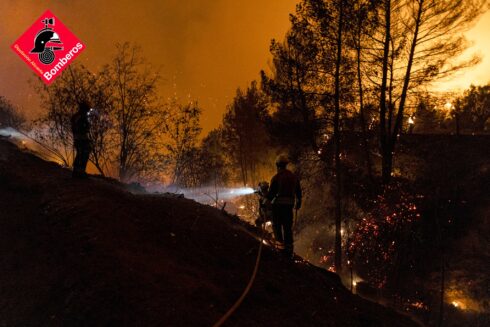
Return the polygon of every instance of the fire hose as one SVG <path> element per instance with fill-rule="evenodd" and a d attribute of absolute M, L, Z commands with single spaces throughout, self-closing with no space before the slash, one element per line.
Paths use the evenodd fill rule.
<path fill-rule="evenodd" d="M 55 158 L 57 158 L 59 155 L 51 148 L 45 144 L 36 139 L 21 131 L 17 130 L 15 130 L 15 132 L 22 135 L 23 136 L 39 145 L 51 154 Z"/>
<path fill-rule="evenodd" d="M 244 290 L 238 299 L 230 308 L 212 327 L 219 327 L 223 325 L 227 320 L 237 309 L 242 303 L 245 298 L 249 292 L 255 280 L 258 270 L 260 262 L 265 236 L 266 231 L 265 226 L 265 222 L 261 224 L 262 228 L 262 234 L 260 238 L 260 242 L 254 268 L 252 274 L 248 283 Z"/>
<path fill-rule="evenodd" d="M 262 230 L 262 234 L 260 238 L 260 243 L 256 259 L 254 268 L 252 274 L 248 283 L 241 295 L 238 299 L 233 305 L 212 327 L 219 327 L 223 325 L 227 320 L 238 308 L 242 303 L 245 298 L 248 294 L 255 280 L 258 270 L 261 258 L 262 251 L 266 232 L 265 226 L 265 222 L 261 224 Z M 295 209 L 293 224 L 293 228 L 296 223 L 298 215 L 298 209 Z"/>

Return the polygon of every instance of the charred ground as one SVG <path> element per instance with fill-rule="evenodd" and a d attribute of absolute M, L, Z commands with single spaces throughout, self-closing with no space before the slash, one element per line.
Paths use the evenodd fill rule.
<path fill-rule="evenodd" d="M 0 293 L 0 326 L 211 326 L 224 313 L 240 294 L 247 282 L 253 267 L 258 244 L 251 229 L 218 210 L 184 199 L 173 199 L 150 195 L 134 195 L 124 190 L 123 185 L 111 180 L 92 177 L 87 180 L 72 180 L 69 171 L 18 150 L 13 144 L 0 140 Z M 249 295 L 234 316 L 226 324 L 231 326 L 415 326 L 409 319 L 351 294 L 341 284 L 337 276 L 307 264 L 288 262 L 266 247 L 256 281 Z"/>

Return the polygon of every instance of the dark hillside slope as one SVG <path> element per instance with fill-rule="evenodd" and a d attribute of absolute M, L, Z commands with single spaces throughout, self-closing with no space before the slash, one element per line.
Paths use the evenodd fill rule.
<path fill-rule="evenodd" d="M 212 326 L 243 291 L 253 268 L 258 242 L 246 228 L 218 210 L 184 199 L 173 199 L 154 196 L 129 194 L 118 182 L 92 177 L 87 180 L 71 180 L 69 171 L 18 150 L 14 145 L 0 139 L 0 326 Z M 352 295 L 342 286 L 334 275 L 302 263 L 287 262 L 269 249 L 265 249 L 256 282 L 242 305 L 225 325 L 236 326 L 415 326 L 413 322 L 403 316 Z"/>

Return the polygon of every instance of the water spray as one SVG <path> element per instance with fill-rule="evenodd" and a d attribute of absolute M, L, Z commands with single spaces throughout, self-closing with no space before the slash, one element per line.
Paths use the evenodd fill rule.
<path fill-rule="evenodd" d="M 203 203 L 215 202 L 218 200 L 231 200 L 241 196 L 252 194 L 256 191 L 252 188 L 248 187 L 241 187 L 235 188 L 223 187 L 219 188 L 211 187 L 187 188 L 166 187 L 162 186 L 158 186 L 154 187 L 147 187 L 148 191 L 156 193 L 164 193 L 183 194 L 185 198 L 192 199 L 198 202 Z"/>
<path fill-rule="evenodd" d="M 57 152 L 53 149 L 25 133 L 22 132 L 11 127 L 5 128 L 0 128 L 0 136 L 10 138 L 16 141 L 20 141 L 22 145 L 38 152 L 38 154 L 43 155 L 44 159 L 56 162 L 60 162 L 58 161 L 59 156 Z M 33 144 L 38 145 L 35 150 Z"/>
<path fill-rule="evenodd" d="M 227 188 L 221 189 L 219 194 L 221 198 L 232 199 L 236 197 L 246 195 L 252 194 L 256 191 L 252 188 L 248 187 L 243 187 L 239 188 Z"/>
<path fill-rule="evenodd" d="M 24 140 L 26 137 L 21 133 L 15 129 L 11 127 L 6 127 L 8 128 L 1 128 L 0 131 L 0 136 L 7 137 L 13 137 L 11 138 L 17 139 Z"/>

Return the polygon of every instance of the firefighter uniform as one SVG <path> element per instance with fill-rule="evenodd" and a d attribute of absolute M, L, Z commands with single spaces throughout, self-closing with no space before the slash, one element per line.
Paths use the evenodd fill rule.
<path fill-rule="evenodd" d="M 91 148 L 91 144 L 89 136 L 90 124 L 88 115 L 90 108 L 87 104 L 80 104 L 79 109 L 71 118 L 71 124 L 73 136 L 75 150 L 76 154 L 73 165 L 73 177 L 78 178 L 82 177 L 86 177 L 86 167 L 89 159 Z"/>
<path fill-rule="evenodd" d="M 278 168 L 278 172 L 271 180 L 268 198 L 272 202 L 273 224 L 273 230 L 275 238 L 279 248 L 284 247 L 285 255 L 292 256 L 293 252 L 293 235 L 292 230 L 294 217 L 293 212 L 294 208 L 299 209 L 301 206 L 302 192 L 298 178 L 290 170 L 286 169 L 287 162 L 275 162 Z"/>

